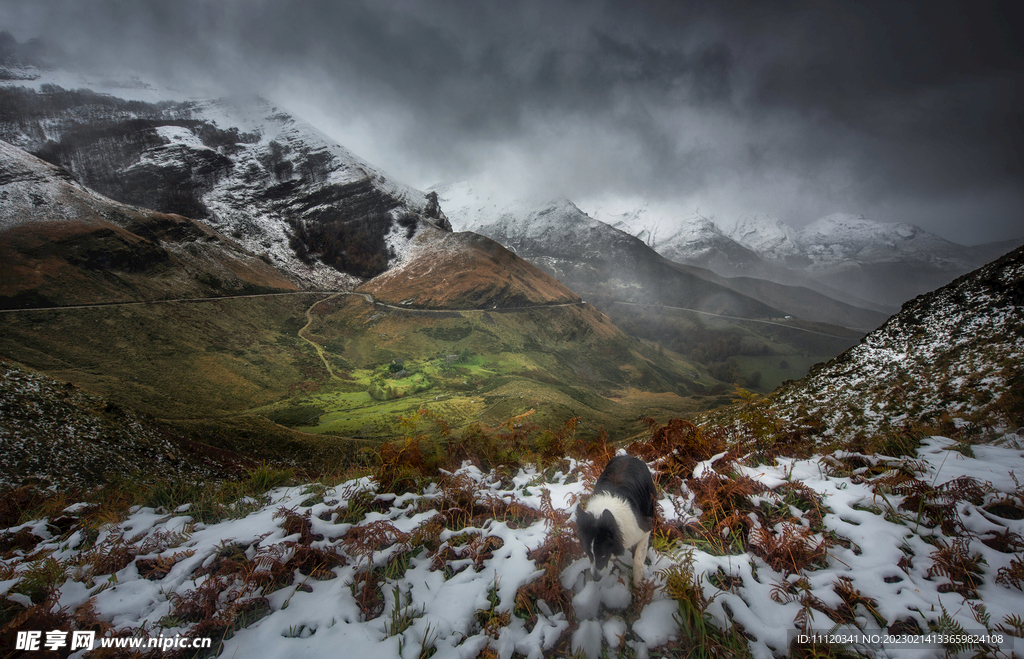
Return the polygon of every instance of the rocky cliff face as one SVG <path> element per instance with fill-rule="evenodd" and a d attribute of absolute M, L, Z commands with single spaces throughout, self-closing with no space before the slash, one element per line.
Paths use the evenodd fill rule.
<path fill-rule="evenodd" d="M 277 266 L 290 271 L 305 285 L 350 288 L 360 280 L 380 274 L 405 250 L 421 224 L 451 229 L 436 200 L 392 179 L 332 141 L 310 125 L 260 99 L 225 101 L 147 103 L 81 89 L 71 91 L 37 80 L 27 87 L 20 81 L 7 81 L 0 88 L 0 138 L 67 170 L 75 179 L 117 201 L 202 220 Z"/>
<path fill-rule="evenodd" d="M 11 308 L 133 301 L 290 290 L 298 288 L 289 277 L 230 239 L 200 223 L 181 216 L 150 211 L 115 202 L 75 182 L 67 172 L 5 142 L 0 142 L 0 260 L 4 265 L 0 286 L 0 307 Z"/>

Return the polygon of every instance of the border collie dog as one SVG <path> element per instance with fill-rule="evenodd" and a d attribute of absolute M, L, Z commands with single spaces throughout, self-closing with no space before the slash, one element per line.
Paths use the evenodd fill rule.
<path fill-rule="evenodd" d="M 638 586 L 642 580 L 644 564 L 653 523 L 656 492 L 649 469 L 643 461 L 631 456 L 616 456 L 610 461 L 597 481 L 592 496 L 586 504 L 577 509 L 577 523 L 578 535 L 584 550 L 591 562 L 594 581 L 599 581 L 609 564 L 611 557 L 621 555 L 635 547 L 633 558 L 633 582 Z"/>

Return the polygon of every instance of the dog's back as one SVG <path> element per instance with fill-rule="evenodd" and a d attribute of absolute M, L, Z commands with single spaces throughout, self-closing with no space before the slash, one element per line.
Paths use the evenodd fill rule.
<path fill-rule="evenodd" d="M 594 495 L 607 494 L 625 500 L 631 507 L 641 529 L 647 533 L 652 529 L 656 496 L 655 488 L 649 469 L 643 461 L 631 456 L 615 456 L 608 464 L 595 484 Z"/>
<path fill-rule="evenodd" d="M 592 498 L 577 511 L 577 528 L 582 545 L 592 563 L 594 578 L 599 580 L 611 557 L 633 549 L 634 582 L 639 584 L 643 573 L 643 564 L 654 519 L 656 491 L 647 465 L 639 459 L 629 456 L 617 456 L 610 461 L 597 481 Z"/>

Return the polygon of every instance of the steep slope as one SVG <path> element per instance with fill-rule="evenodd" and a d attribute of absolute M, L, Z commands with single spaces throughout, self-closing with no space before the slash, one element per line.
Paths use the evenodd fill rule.
<path fill-rule="evenodd" d="M 411 308 L 459 309 L 509 308 L 547 305 L 580 303 L 580 298 L 559 282 L 492 240 L 474 233 L 446 233 L 436 230 L 420 232 L 404 263 L 374 278 L 355 290 L 369 293 L 382 301 Z"/>
<path fill-rule="evenodd" d="M 884 322 L 884 315 L 846 305 L 806 289 L 744 279 L 723 278 L 706 269 L 677 263 L 664 258 L 637 238 L 586 215 L 568 200 L 530 202 L 497 200 L 465 181 L 438 189 L 440 201 L 457 229 L 474 231 L 494 239 L 552 275 L 612 319 L 622 330 L 698 360 L 721 380 L 768 390 L 819 361 L 827 360 L 853 344 L 866 331 Z"/>
<path fill-rule="evenodd" d="M 886 317 L 896 308 L 867 300 L 810 276 L 801 269 L 809 261 L 799 256 L 799 247 L 794 242 L 796 232 L 777 219 L 761 215 L 740 218 L 735 229 L 727 231 L 719 227 L 714 220 L 697 213 L 681 214 L 672 206 L 652 206 L 645 202 L 623 211 L 623 201 L 612 205 L 597 205 L 589 209 L 592 216 L 641 239 L 658 253 L 675 262 L 710 270 L 720 277 L 755 279 L 817 292 L 826 308 L 836 300 L 850 307 L 842 313 L 848 317 L 859 309 L 885 313 Z M 816 320 L 846 325 L 839 317 L 829 319 L 820 312 Z M 876 326 L 866 317 L 849 325 L 855 327 Z M 785 299 L 785 289 L 775 289 L 774 300 Z M 795 308 L 785 310 L 795 315 L 805 315 Z M 747 290 L 738 286 L 738 291 L 750 294 L 758 289 Z M 795 292 L 798 298 L 806 297 L 801 292 Z M 797 257 L 792 263 L 786 259 L 791 256 Z"/>
<path fill-rule="evenodd" d="M 854 294 L 894 306 L 923 292 L 932 290 L 977 267 L 983 263 L 972 258 L 979 251 L 952 243 L 912 225 L 899 223 L 887 224 L 852 215 L 834 214 L 808 225 L 798 234 L 804 256 L 810 262 L 804 270 L 830 285 L 840 287 Z"/>
<path fill-rule="evenodd" d="M 764 258 L 785 262 L 789 259 L 799 260 L 803 251 L 798 241 L 798 232 L 777 218 L 765 214 L 740 217 L 735 226 L 728 234 L 732 239 Z M 801 265 L 798 261 L 789 265 Z"/>
<path fill-rule="evenodd" d="M 61 383 L 0 358 L 0 485 L 22 486 L 31 483 L 44 488 L 53 486 L 61 490 L 74 486 L 87 487 L 113 480 L 135 477 L 144 467 L 148 476 L 197 479 L 224 478 L 253 463 L 241 455 L 199 444 L 169 432 L 149 419 L 96 396 L 90 395 L 70 383 Z"/>
<path fill-rule="evenodd" d="M 620 301 L 641 304 L 662 304 L 696 309 L 704 312 L 754 318 L 781 317 L 784 312 L 703 278 L 695 271 L 682 271 L 636 238 L 588 216 L 567 200 L 497 203 L 480 193 L 470 183 L 462 182 L 438 189 L 440 199 L 455 228 L 485 235 L 515 250 L 517 254 L 552 274 L 563 283 L 586 298 L 603 302 Z"/>
<path fill-rule="evenodd" d="M 887 323 L 831 362 L 817 367 L 805 379 L 785 386 L 771 396 L 767 404 L 782 418 L 803 427 L 818 437 L 848 439 L 860 434 L 867 436 L 919 425 L 972 434 L 1012 430 L 1024 425 L 1024 323 L 1024 248 L 1020 248 L 934 292 L 911 300 Z"/>
<path fill-rule="evenodd" d="M 180 216 L 158 213 L 114 202 L 76 183 L 68 173 L 4 142 L 0 142 L 0 260 L 5 264 L 0 280 L 0 308 L 132 301 L 291 290 L 297 287 L 288 277 L 237 244 L 204 225 Z"/>
<path fill-rule="evenodd" d="M 784 285 L 752 276 L 734 276 L 765 265 L 756 254 L 724 235 L 711 221 L 703 218 L 682 225 L 674 236 L 657 240 L 657 251 L 625 232 L 588 216 L 567 200 L 531 203 L 527 202 L 497 203 L 487 198 L 465 181 L 439 189 L 441 201 L 458 229 L 479 232 L 515 249 L 518 254 L 551 272 L 572 289 L 593 300 L 671 305 L 731 316 L 756 317 L 791 315 L 811 321 L 861 329 L 877 328 L 889 315 L 847 304 L 804 286 Z M 724 270 L 733 274 L 728 278 L 715 273 Z M 642 214 L 630 221 L 642 222 Z"/>
<path fill-rule="evenodd" d="M 797 240 L 803 254 L 810 262 L 810 268 L 820 269 L 839 266 L 854 261 L 866 264 L 900 261 L 913 261 L 951 267 L 965 267 L 969 265 L 963 255 L 962 247 L 913 225 L 902 223 L 884 223 L 871 220 L 862 215 L 836 213 L 820 219 L 803 228 L 799 233 Z"/>
<path fill-rule="evenodd" d="M 17 80 L 0 86 L 0 137 L 68 170 L 78 181 L 118 201 L 202 220 L 310 285 L 337 288 L 383 272 L 391 261 L 399 257 L 420 223 L 449 228 L 434 198 L 395 181 L 335 143 L 307 123 L 260 99 L 147 103 L 81 89 L 72 92 L 36 79 L 30 89 Z"/>
<path fill-rule="evenodd" d="M 368 421 L 372 419 L 377 432 L 395 432 L 395 419 L 426 408 L 455 426 L 479 419 L 495 424 L 510 416 L 535 412 L 544 426 L 559 425 L 574 416 L 583 416 L 616 431 L 624 431 L 638 415 L 688 412 L 702 406 L 701 398 L 721 384 L 687 359 L 626 335 L 606 317 L 553 278 L 489 239 L 473 233 L 448 233 L 437 229 L 419 232 L 404 262 L 345 295 L 335 296 L 317 305 L 304 336 L 323 348 L 323 359 L 343 393 L 314 393 L 284 409 L 272 407 L 265 412 L 274 418 L 305 419 L 299 427 L 308 432 L 344 432 L 358 437 L 370 432 Z M 367 396 L 379 402 L 368 415 L 355 411 Z"/>

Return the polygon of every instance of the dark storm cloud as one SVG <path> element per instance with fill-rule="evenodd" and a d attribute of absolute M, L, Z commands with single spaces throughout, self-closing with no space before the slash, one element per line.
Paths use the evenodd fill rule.
<path fill-rule="evenodd" d="M 719 208 L 719 220 L 740 212 L 768 211 L 796 225 L 835 211 L 864 212 L 880 220 L 914 222 L 965 243 L 1023 235 L 1024 61 L 1016 36 L 1022 27 L 1019 3 L 913 2 L 812 3 L 808 2 L 547 2 L 279 1 L 77 2 L 30 0 L 0 10 L 0 19 L 59 43 L 72 57 L 109 65 L 128 62 L 175 81 L 241 93 L 258 91 L 308 110 L 331 133 L 375 163 L 417 184 L 483 173 L 511 188 L 572 196 L 627 195 Z M 969 208 L 983 209 L 984 228 L 960 226 Z"/>

